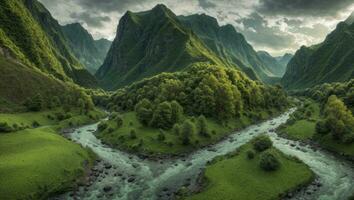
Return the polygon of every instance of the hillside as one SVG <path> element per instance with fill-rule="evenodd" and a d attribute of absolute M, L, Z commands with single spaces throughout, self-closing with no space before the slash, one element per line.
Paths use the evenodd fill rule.
<path fill-rule="evenodd" d="M 128 11 L 120 20 L 118 27 L 117 35 L 107 56 L 101 68 L 97 71 L 96 76 L 100 81 L 102 86 L 107 89 L 114 89 L 128 84 L 146 77 L 152 76 L 162 72 L 171 72 L 181 70 L 193 63 L 200 62 L 228 65 L 217 56 L 192 32 L 181 24 L 176 15 L 164 5 L 158 5 L 151 10 L 143 12 L 135 13 Z"/>
<path fill-rule="evenodd" d="M 275 57 L 275 58 L 282 67 L 283 69 L 283 76 L 286 71 L 287 66 L 289 62 L 292 58 L 295 55 L 293 55 L 289 53 L 286 53 L 282 56 Z"/>
<path fill-rule="evenodd" d="M 264 51 L 258 51 L 257 53 L 259 57 L 268 67 L 269 71 L 273 72 L 271 73 L 278 77 L 282 77 L 284 75 L 286 68 L 286 64 L 285 66 L 280 63 L 277 59 L 271 56 L 268 52 Z"/>
<path fill-rule="evenodd" d="M 328 82 L 341 82 L 346 81 L 354 77 L 354 23 L 350 24 L 342 22 L 337 25 L 335 30 L 327 36 L 324 42 L 310 47 L 301 47 L 290 61 L 287 67 L 287 70 L 281 82 L 287 89 L 298 89 L 311 87 L 315 85 Z"/>
<path fill-rule="evenodd" d="M 256 75 L 258 77 L 265 82 L 269 82 L 272 77 L 277 75 L 272 72 L 273 66 L 268 66 L 257 54 L 253 47 L 249 44 L 241 33 L 238 33 L 232 25 L 228 25 L 220 26 L 215 18 L 204 14 L 194 14 L 196 15 L 184 16 L 179 16 L 179 18 L 184 25 L 189 28 L 201 38 L 206 45 L 217 55 L 223 59 L 230 64 L 239 66 L 241 69 L 247 73 L 248 71 L 252 70 Z M 251 78 L 255 79 L 252 75 L 248 74 Z"/>
<path fill-rule="evenodd" d="M 95 78 L 89 74 L 71 52 L 68 46 L 65 38 L 58 23 L 51 15 L 42 4 L 35 0 L 27 0 L 15 1 L 5 0 L 0 2 L 0 46 L 10 50 L 15 57 L 28 66 L 39 69 L 47 74 L 51 74 L 60 79 L 66 81 L 73 81 L 76 83 L 86 87 L 93 87 L 97 84 Z"/>
<path fill-rule="evenodd" d="M 109 49 L 110 45 L 110 41 L 102 39 L 97 41 L 94 40 L 90 33 L 86 30 L 78 22 L 73 24 L 69 24 L 62 27 L 63 32 L 68 39 L 70 48 L 71 48 L 75 55 L 86 68 L 86 69 L 90 71 L 93 75 L 102 64 Z"/>

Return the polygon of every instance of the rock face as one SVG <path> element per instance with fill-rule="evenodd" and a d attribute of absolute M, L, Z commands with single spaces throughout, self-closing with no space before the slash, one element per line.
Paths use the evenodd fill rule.
<path fill-rule="evenodd" d="M 290 61 L 287 67 L 287 70 L 281 82 L 284 87 L 290 89 L 301 89 L 311 87 L 318 84 L 329 82 L 340 82 L 349 80 L 354 77 L 354 23 L 349 24 L 346 22 L 342 22 L 337 25 L 335 30 L 327 36 L 324 42 L 310 47 L 301 47 Z"/>
<path fill-rule="evenodd" d="M 64 81 L 72 81 L 86 87 L 96 87 L 96 80 L 81 64 L 75 57 L 68 46 L 67 41 L 58 22 L 54 19 L 46 8 L 36 0 L 25 0 L 19 1 L 3 0 L 0 5 L 0 45 L 10 50 L 14 57 L 26 65 L 39 69 L 43 72 L 50 74 Z"/>
<path fill-rule="evenodd" d="M 72 49 L 75 55 L 86 68 L 86 69 L 90 71 L 93 75 L 102 64 L 109 49 L 111 44 L 111 42 L 107 40 L 103 39 L 95 41 L 89 32 L 82 27 L 78 22 L 73 24 L 69 24 L 62 27 L 63 32 L 68 39 L 70 48 Z"/>
<path fill-rule="evenodd" d="M 200 62 L 207 62 L 221 64 L 223 62 L 205 46 L 201 40 L 191 31 L 183 26 L 177 18 L 177 16 L 164 5 L 158 5 L 151 10 L 143 12 L 135 13 L 129 11 L 121 18 L 118 26 L 117 35 L 107 56 L 103 64 L 97 72 L 96 76 L 100 81 L 102 86 L 107 89 L 115 89 L 150 76 L 163 72 L 168 72 L 177 71 L 182 69 L 193 63 Z"/>
<path fill-rule="evenodd" d="M 193 30 L 213 52 L 224 60 L 230 65 L 235 65 L 240 67 L 250 78 L 255 79 L 259 78 L 265 82 L 269 82 L 271 78 L 278 75 L 273 73 L 273 66 L 269 66 L 259 57 L 257 53 L 250 44 L 249 44 L 241 33 L 238 33 L 232 25 L 228 25 L 220 26 L 215 18 L 204 14 L 194 14 L 196 15 L 184 16 L 179 16 L 180 21 L 186 26 Z"/>

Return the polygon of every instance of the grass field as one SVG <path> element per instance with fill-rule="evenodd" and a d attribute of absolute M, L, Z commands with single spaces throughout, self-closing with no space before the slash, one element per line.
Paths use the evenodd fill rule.
<path fill-rule="evenodd" d="M 85 167 L 89 167 L 94 156 L 89 151 L 57 134 L 58 130 L 62 128 L 90 123 L 94 122 L 91 116 L 81 115 L 75 110 L 70 112 L 71 117 L 61 121 L 57 119 L 52 120 L 47 117 L 61 110 L 39 112 L 11 114 L 0 114 L 0 122 L 6 122 L 10 125 L 16 124 L 20 124 L 31 127 L 15 132 L 0 135 L 0 199 L 46 199 L 50 194 L 63 191 L 72 185 L 74 180 L 83 175 Z M 97 117 L 102 117 L 104 114 L 100 111 L 96 110 L 88 113 Z M 37 128 L 32 128 L 33 121 L 37 121 L 41 126 Z"/>
<path fill-rule="evenodd" d="M 280 196 L 285 194 L 289 191 L 294 189 L 300 186 L 305 185 L 312 181 L 315 176 L 308 166 L 297 160 L 289 157 L 274 148 L 267 150 L 274 152 L 281 164 L 281 166 L 277 171 L 267 172 L 263 170 L 259 167 L 259 153 L 251 160 L 247 158 L 246 153 L 252 146 L 248 144 L 240 148 L 240 151 L 230 158 L 224 158 L 216 161 L 207 167 L 205 172 L 205 176 L 207 180 L 207 184 L 203 191 L 185 199 L 190 200 L 260 200 L 271 200 L 280 199 Z"/>
<path fill-rule="evenodd" d="M 28 129 L 14 133 L 0 135 L 0 199 L 24 199 L 28 198 L 37 199 L 43 199 L 52 193 L 60 191 L 70 186 L 75 179 L 83 175 L 86 162 L 87 168 L 92 156 L 86 150 L 56 134 L 53 129 L 46 127 L 47 128 Z"/>

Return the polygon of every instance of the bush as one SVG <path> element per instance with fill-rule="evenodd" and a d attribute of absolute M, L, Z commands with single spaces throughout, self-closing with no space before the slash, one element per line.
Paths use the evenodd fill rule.
<path fill-rule="evenodd" d="M 5 122 L 1 122 L 0 125 L 0 131 L 1 133 L 5 133 L 12 132 L 13 131 L 11 127 Z"/>
<path fill-rule="evenodd" d="M 330 130 L 326 123 L 327 122 L 320 120 L 322 121 L 318 121 L 316 124 L 316 128 L 315 126 L 316 130 L 316 132 L 319 134 L 324 135 L 330 132 Z"/>
<path fill-rule="evenodd" d="M 354 141 L 354 134 L 352 133 L 348 133 L 350 134 L 345 134 L 342 139 L 342 142 L 345 144 L 352 144 Z"/>
<path fill-rule="evenodd" d="M 260 158 L 259 165 L 263 170 L 268 171 L 273 171 L 277 170 L 280 166 L 280 163 L 274 154 L 270 152 L 266 152 L 262 153 Z"/>
<path fill-rule="evenodd" d="M 98 131 L 100 131 L 100 132 L 105 130 L 108 126 L 109 125 L 105 122 L 101 122 L 98 126 Z"/>
<path fill-rule="evenodd" d="M 272 143 L 273 144 L 269 137 L 265 135 L 261 135 L 261 136 L 256 137 L 253 142 L 253 147 L 256 151 L 261 152 L 272 147 Z"/>
<path fill-rule="evenodd" d="M 202 114 L 201 116 L 199 116 L 197 120 L 199 132 L 200 135 L 206 137 L 210 137 L 209 131 L 206 119 Z"/>
<path fill-rule="evenodd" d="M 249 159 L 253 159 L 255 156 L 255 152 L 253 150 L 249 150 L 245 153 L 247 154 L 247 158 Z"/>
<path fill-rule="evenodd" d="M 173 127 L 173 130 L 172 130 L 175 135 L 180 135 L 181 129 L 179 125 L 177 124 L 176 123 Z"/>
<path fill-rule="evenodd" d="M 122 127 L 123 123 L 123 120 L 121 116 L 117 115 L 115 118 L 116 124 L 118 128 Z"/>
<path fill-rule="evenodd" d="M 189 120 L 185 120 L 182 125 L 181 134 L 181 138 L 183 146 L 184 145 L 189 145 L 191 141 L 191 137 L 195 134 L 195 127 L 194 123 L 193 123 Z"/>
<path fill-rule="evenodd" d="M 159 132 L 158 137 L 157 135 L 157 140 L 160 141 L 164 141 L 165 140 L 165 136 L 164 131 L 160 129 Z"/>
<path fill-rule="evenodd" d="M 130 132 L 130 139 L 136 139 L 137 138 L 135 129 L 132 129 Z"/>
<path fill-rule="evenodd" d="M 136 103 L 135 109 L 137 117 L 141 124 L 147 126 L 151 120 L 153 113 L 153 107 L 151 102 L 147 99 L 142 99 L 137 105 Z"/>
<path fill-rule="evenodd" d="M 41 125 L 36 121 L 35 120 L 32 124 L 32 127 L 35 128 L 39 127 Z"/>

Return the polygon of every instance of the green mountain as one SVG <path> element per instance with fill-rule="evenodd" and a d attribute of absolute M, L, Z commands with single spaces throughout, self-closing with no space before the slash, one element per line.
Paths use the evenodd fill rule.
<path fill-rule="evenodd" d="M 304 46 L 299 49 L 289 63 L 285 74 L 281 81 L 284 86 L 289 89 L 298 89 L 307 88 L 319 84 L 329 82 L 342 82 L 354 78 L 354 23 L 349 24 L 345 22 L 341 22 L 337 26 L 335 30 L 326 37 L 325 41 L 317 45 L 309 47 Z"/>
<path fill-rule="evenodd" d="M 211 51 L 191 30 L 187 28 L 180 22 L 175 14 L 164 5 L 158 5 L 151 10 L 137 13 L 133 13 L 129 11 L 121 18 L 118 26 L 117 35 L 107 56 L 103 64 L 96 74 L 96 77 L 100 80 L 101 86 L 107 89 L 114 89 L 131 83 L 138 80 L 155 75 L 162 72 L 168 72 L 179 71 L 196 62 L 207 62 L 213 64 L 218 64 L 230 67 L 236 67 L 225 62 Z"/>
<path fill-rule="evenodd" d="M 44 6 L 35 0 L 20 0 L 16 1 L 8 0 L 4 0 L 0 2 L 0 46 L 10 51 L 13 56 L 24 64 L 33 68 L 38 68 L 43 72 L 54 76 L 61 80 L 73 82 L 86 87 L 94 87 L 96 84 L 96 80 L 80 63 L 71 52 L 66 39 L 61 29 L 61 27 Z"/>
<path fill-rule="evenodd" d="M 213 52 L 224 60 L 231 65 L 237 65 L 244 71 L 252 78 L 254 78 L 247 72 L 251 70 L 255 72 L 256 76 L 265 82 L 269 82 L 276 75 L 272 73 L 272 66 L 267 66 L 257 54 L 257 53 L 253 48 L 246 40 L 242 34 L 238 33 L 232 25 L 219 26 L 219 25 L 216 19 L 210 16 L 203 14 L 194 14 L 196 15 L 184 16 L 179 16 L 179 18 L 183 24 L 193 30 Z"/>
<path fill-rule="evenodd" d="M 111 42 L 107 40 L 102 39 L 97 41 L 95 41 L 89 32 L 85 29 L 78 22 L 73 24 L 69 24 L 62 27 L 63 32 L 68 39 L 69 45 L 72 50 L 74 54 L 86 68 L 88 70 L 93 74 L 97 71 L 97 70 L 102 64 L 109 49 Z"/>
<path fill-rule="evenodd" d="M 290 60 L 292 59 L 293 55 L 289 53 L 286 53 L 282 56 L 275 57 L 275 58 L 282 67 L 283 71 L 283 74 L 282 77 L 286 71 L 287 66 Z"/>
<path fill-rule="evenodd" d="M 286 68 L 286 64 L 285 66 L 280 63 L 277 59 L 271 56 L 268 52 L 264 51 L 258 51 L 257 53 L 259 57 L 268 68 L 271 73 L 278 77 L 282 77 L 284 75 Z"/>

